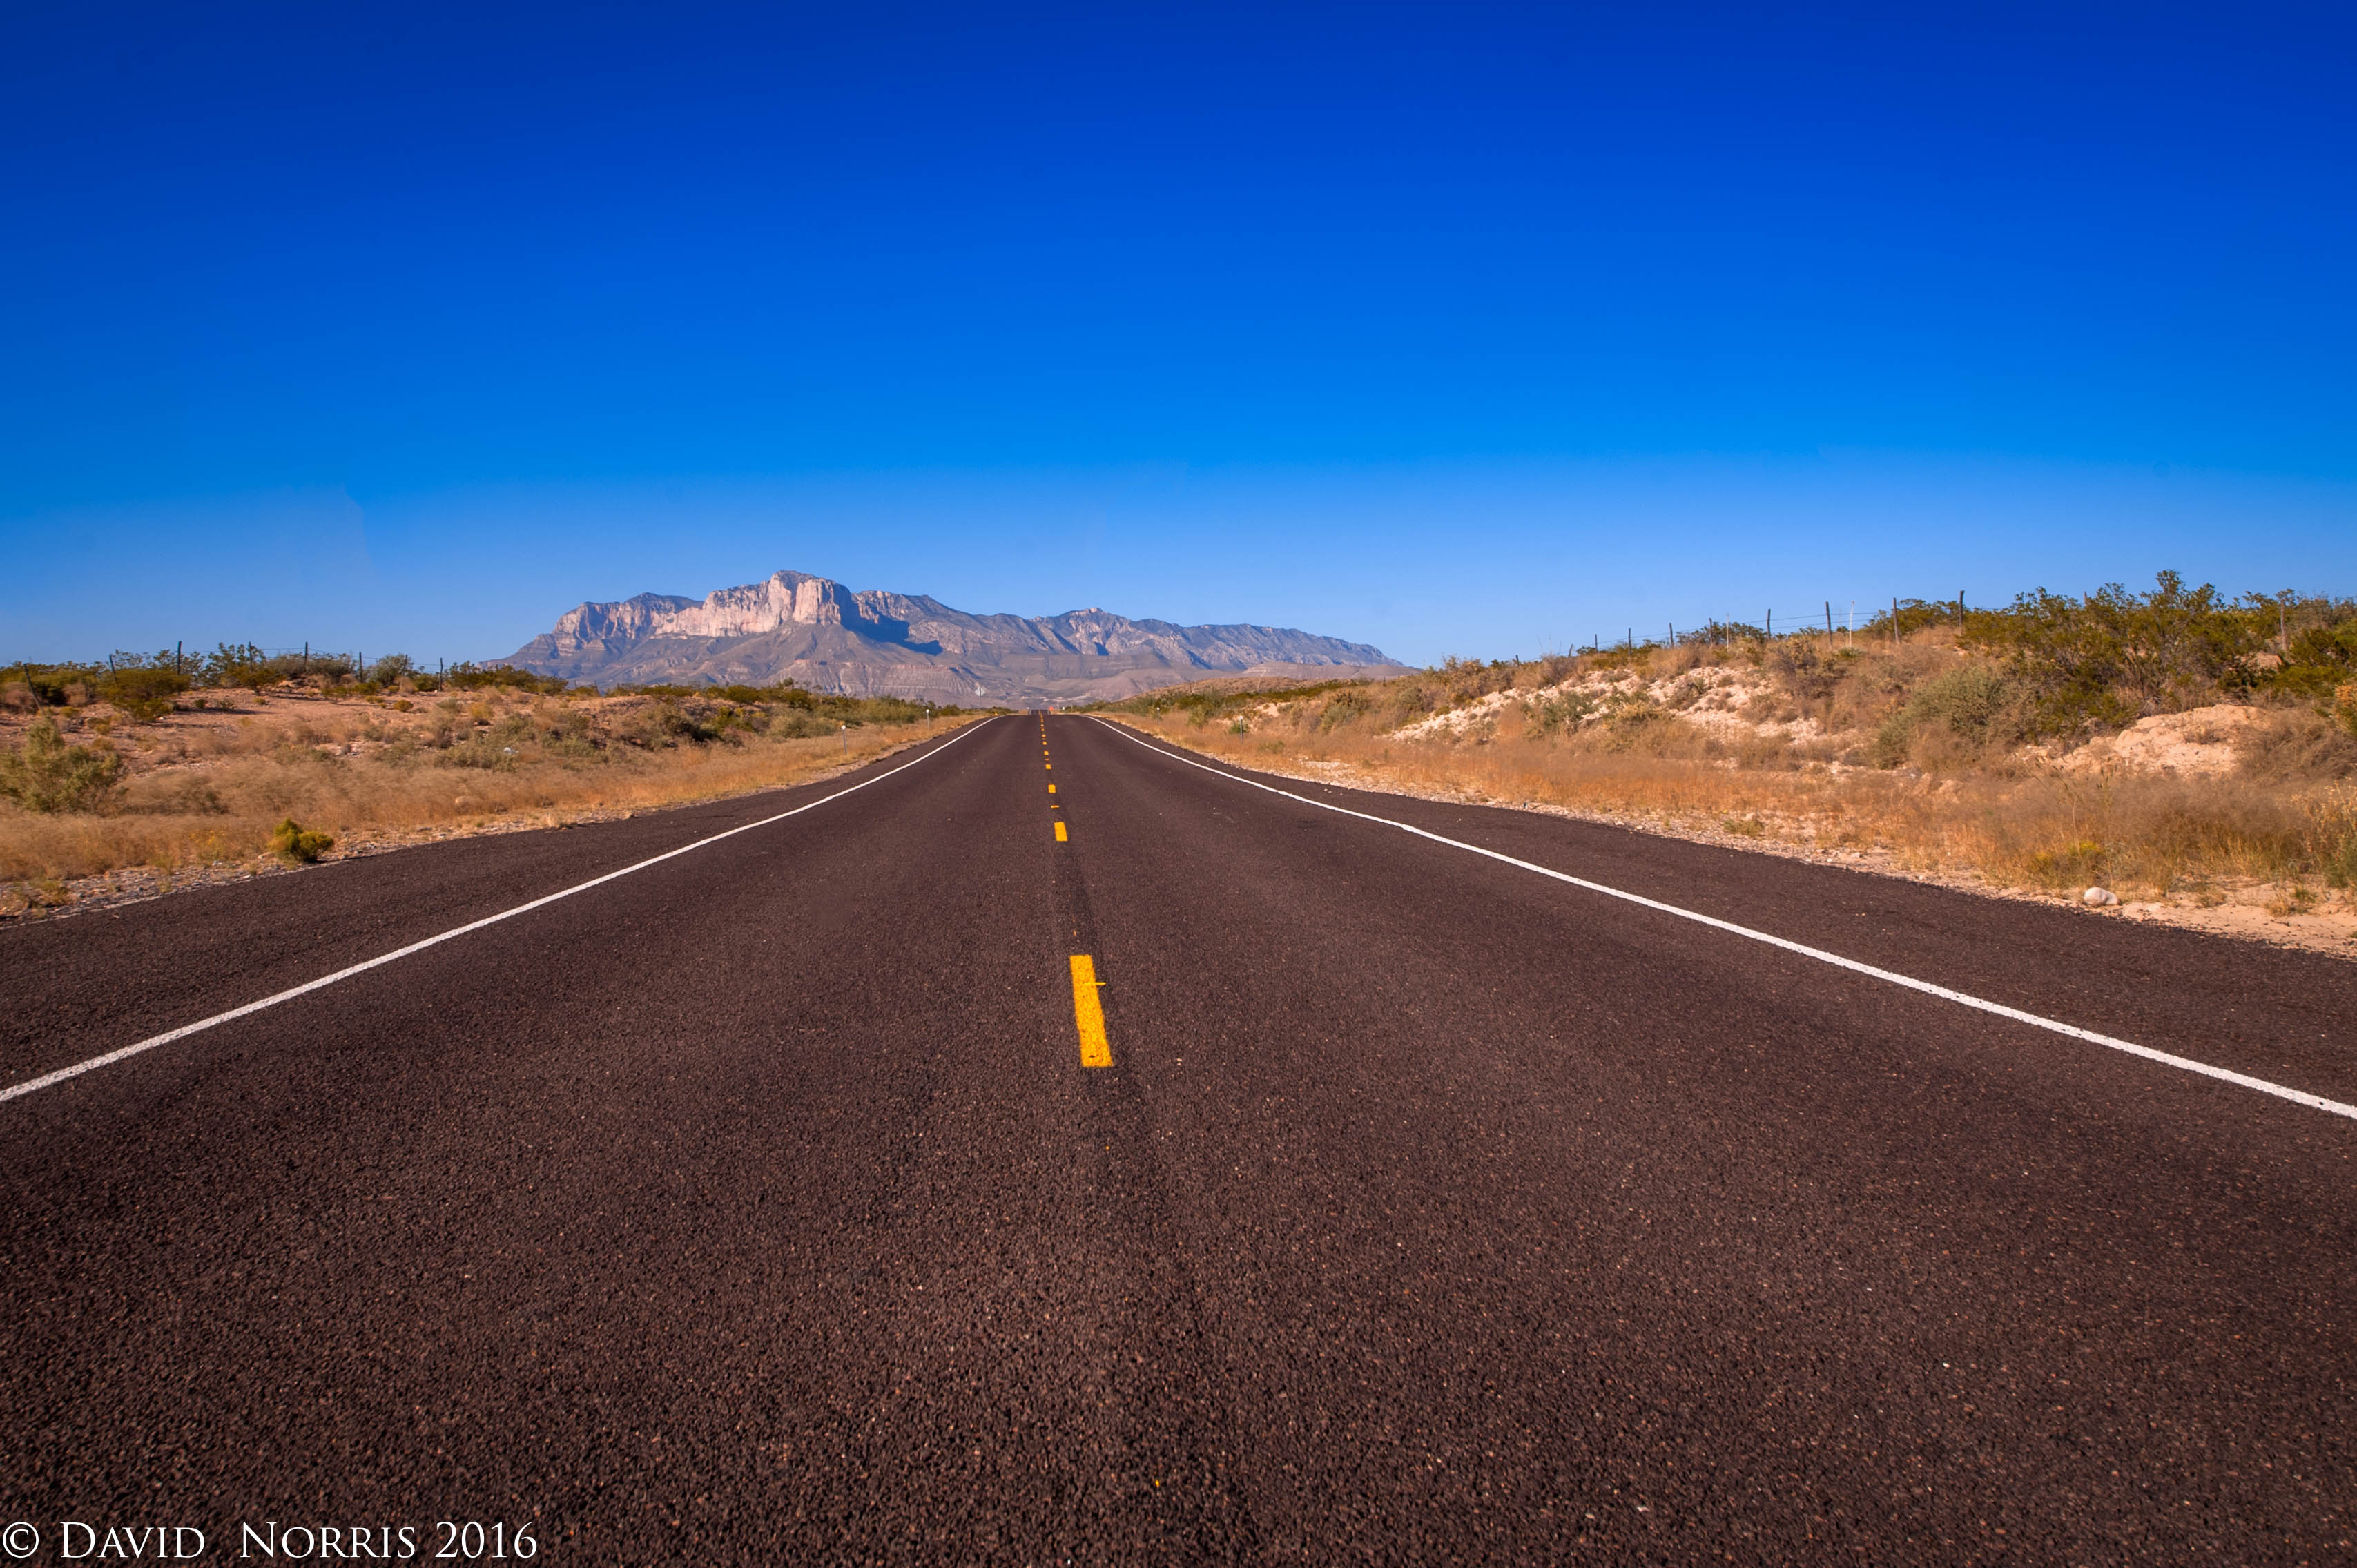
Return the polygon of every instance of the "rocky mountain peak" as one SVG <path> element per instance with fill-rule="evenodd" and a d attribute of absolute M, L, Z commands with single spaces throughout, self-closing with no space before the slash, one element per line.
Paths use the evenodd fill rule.
<path fill-rule="evenodd" d="M 1124 694 L 1217 672 L 1263 668 L 1394 671 L 1400 668 L 1372 646 L 1290 629 L 1251 626 L 1177 626 L 1160 620 L 1133 620 L 1095 607 L 1044 618 L 968 614 L 925 596 L 875 590 L 854 592 L 825 577 L 782 569 L 761 582 L 717 590 L 700 599 L 649 593 L 614 603 L 583 603 L 505 661 L 523 669 L 599 684 L 793 682 L 812 689 L 958 702 L 1060 702 Z"/>

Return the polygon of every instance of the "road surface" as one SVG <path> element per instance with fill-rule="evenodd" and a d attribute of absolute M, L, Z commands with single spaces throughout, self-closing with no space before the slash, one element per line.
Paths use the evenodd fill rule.
<path fill-rule="evenodd" d="M 455 842 L 0 933 L 0 1087 L 21 1086 L 455 930 L 446 940 L 0 1102 L 8 1204 L 0 1266 L 0 1511 L 55 1562 L 84 1529 L 196 1528 L 226 1561 L 250 1529 L 318 1557 L 526 1523 L 543 1562 L 2357 1562 L 2357 965 L 1538 816 L 1238 778 L 1085 716 L 1014 715 L 823 785 L 592 827 Z M 2322 1108 L 1909 986 L 1893 975 L 2327 1101 Z"/>

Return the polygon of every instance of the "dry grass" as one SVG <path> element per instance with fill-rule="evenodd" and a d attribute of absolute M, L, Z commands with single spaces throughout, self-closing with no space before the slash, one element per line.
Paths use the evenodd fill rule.
<path fill-rule="evenodd" d="M 2338 718 L 2293 702 L 2244 714 L 2216 735 L 2194 722 L 2211 772 L 2093 766 L 2104 750 L 2012 744 L 1952 633 L 1941 630 L 1835 660 L 1798 644 L 1760 651 L 1674 649 L 1512 666 L 1456 665 L 1396 681 L 1317 693 L 1193 702 L 1183 690 L 1118 704 L 1126 723 L 1238 763 L 1417 794 L 1551 808 L 1686 836 L 1797 853 L 1850 856 L 1917 875 L 2036 896 L 2069 897 L 2099 885 L 2153 915 L 2233 907 L 2188 922 L 2224 929 L 2228 915 L 2309 923 L 2324 945 L 2346 948 L 2357 875 L 2357 739 Z M 2309 931 L 2263 933 L 2307 941 Z"/>
<path fill-rule="evenodd" d="M 147 886 L 266 863 L 284 821 L 335 835 L 338 854 L 376 844 L 605 816 L 800 783 L 954 728 L 966 719 L 869 725 L 816 736 L 724 728 L 716 740 L 682 741 L 663 732 L 681 706 L 648 699 L 555 700 L 493 694 L 447 702 L 415 701 L 405 713 L 390 703 L 285 698 L 236 711 L 182 712 L 154 725 L 132 725 L 102 709 L 81 713 L 77 744 L 107 746 L 132 765 L 128 785 L 115 808 L 102 814 L 37 813 L 0 801 L 0 914 L 64 903 L 75 880 L 145 867 Z M 0 746 L 14 745 L 23 723 L 0 725 Z"/>
<path fill-rule="evenodd" d="M 1251 767 L 1275 761 L 1343 766 L 1417 792 L 1542 804 L 1681 830 L 1770 838 L 1826 849 L 1880 850 L 1912 870 L 1977 873 L 1994 883 L 2061 892 L 2099 882 L 2158 897 L 2217 877 L 2280 880 L 2313 868 L 2330 832 L 2320 813 L 2339 786 L 2249 788 L 2241 781 L 2123 777 L 2083 779 L 2054 772 L 1909 774 L 1807 762 L 1781 767 L 1704 755 L 1701 737 L 1668 735 L 1657 747 L 1595 751 L 1516 736 L 1462 746 L 1405 743 L 1344 734 L 1243 735 L 1172 719 L 1130 718 L 1144 729 Z"/>

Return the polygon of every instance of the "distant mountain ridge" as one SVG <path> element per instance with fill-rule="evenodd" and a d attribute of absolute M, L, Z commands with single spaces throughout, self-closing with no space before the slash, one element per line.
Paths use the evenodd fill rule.
<path fill-rule="evenodd" d="M 969 614 L 923 596 L 850 590 L 824 577 L 782 570 L 760 583 L 717 590 L 702 599 L 646 593 L 620 602 L 582 604 L 502 662 L 537 672 L 592 683 L 770 683 L 789 679 L 811 690 L 963 703 L 1057 702 L 1118 697 L 1214 673 L 1255 671 L 1296 676 L 1307 668 L 1331 673 L 1397 671 L 1401 667 L 1374 647 L 1287 628 L 1238 625 L 1182 627 L 1160 620 L 1135 620 L 1094 607 L 1044 618 Z"/>

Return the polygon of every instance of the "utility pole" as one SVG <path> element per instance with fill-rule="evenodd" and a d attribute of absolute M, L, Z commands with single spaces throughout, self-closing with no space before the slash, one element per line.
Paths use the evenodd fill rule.
<path fill-rule="evenodd" d="M 1825 601 L 1825 618 L 1829 639 L 1834 632 L 1834 624 L 1830 606 L 1830 601 Z"/>

